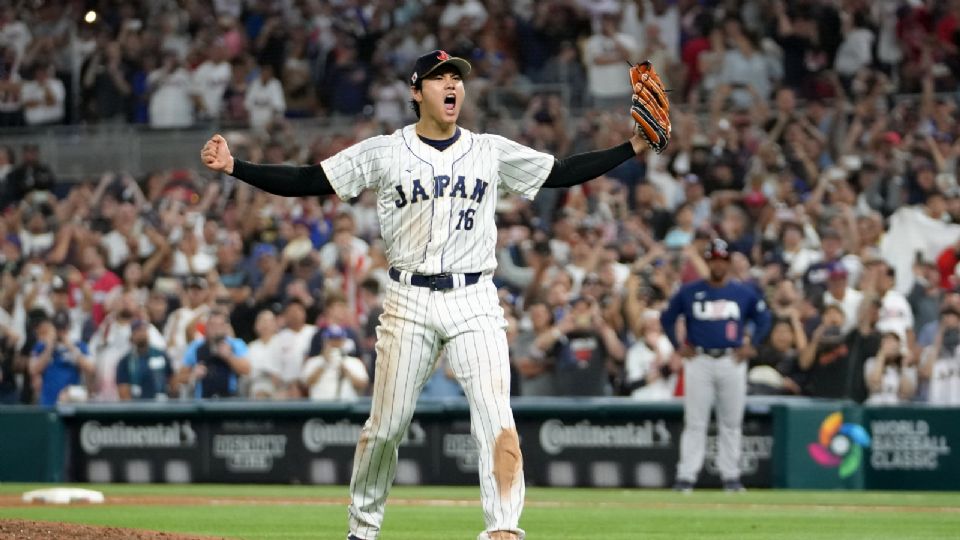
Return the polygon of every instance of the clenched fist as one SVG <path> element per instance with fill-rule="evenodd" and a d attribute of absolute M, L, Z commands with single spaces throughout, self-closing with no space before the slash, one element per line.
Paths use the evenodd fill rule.
<path fill-rule="evenodd" d="M 215 171 L 222 172 L 229 174 L 233 173 L 234 160 L 229 150 L 226 140 L 219 134 L 215 134 L 204 145 L 201 151 L 201 159 L 205 166 Z"/>

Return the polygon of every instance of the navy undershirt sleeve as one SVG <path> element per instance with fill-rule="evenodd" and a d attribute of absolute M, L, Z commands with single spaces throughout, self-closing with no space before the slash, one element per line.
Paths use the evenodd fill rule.
<path fill-rule="evenodd" d="M 335 191 L 325 173 L 320 165 L 299 166 L 255 164 L 235 159 L 232 176 L 267 192 L 273 194 L 291 197 L 322 195 L 334 195 Z"/>
<path fill-rule="evenodd" d="M 629 141 L 620 145 L 606 149 L 576 154 L 563 159 L 556 160 L 550 174 L 544 183 L 542 187 L 553 188 L 569 187 L 584 183 L 606 173 L 620 164 L 636 155 Z"/>

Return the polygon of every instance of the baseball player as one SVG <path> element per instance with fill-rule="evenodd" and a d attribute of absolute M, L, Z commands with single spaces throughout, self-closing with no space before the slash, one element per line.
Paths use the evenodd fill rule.
<path fill-rule="evenodd" d="M 492 280 L 497 238 L 494 215 L 499 190 L 504 189 L 532 199 L 541 187 L 569 187 L 597 177 L 649 146 L 661 152 L 669 139 L 668 105 L 659 78 L 648 62 L 630 68 L 636 95 L 630 112 L 639 126 L 631 140 L 609 149 L 576 155 L 561 160 L 495 135 L 473 133 L 456 125 L 465 96 L 463 80 L 472 69 L 468 62 L 438 49 L 417 59 L 410 81 L 412 106 L 419 120 L 392 133 L 362 141 L 313 166 L 256 165 L 233 159 L 223 137 L 214 134 L 200 154 L 206 167 L 226 173 L 271 193 L 288 196 L 333 195 L 349 202 L 367 188 L 374 191 L 391 277 L 377 331 L 375 379 L 370 416 L 363 427 L 354 457 L 349 514 L 349 540 L 376 540 L 380 534 L 386 498 L 396 472 L 398 445 L 410 422 L 419 393 L 434 370 L 441 348 L 464 391 L 470 407 L 472 431 L 479 448 L 479 471 L 485 528 L 477 540 L 518 540 L 526 534 L 518 526 L 525 491 L 520 448 L 509 400 L 510 381 L 506 324 Z"/>
<path fill-rule="evenodd" d="M 686 359 L 684 366 L 684 428 L 680 443 L 680 451 L 675 490 L 691 492 L 704 460 L 707 429 L 712 406 L 716 404 L 718 431 L 718 464 L 722 477 L 724 489 L 728 491 L 743 491 L 740 475 L 741 430 L 746 394 L 747 358 L 756 354 L 751 344 L 762 342 L 771 326 L 771 316 L 761 295 L 754 287 L 731 280 L 728 276 L 730 253 L 725 240 L 713 239 L 704 254 L 710 271 L 708 279 L 688 283 L 678 290 L 660 317 L 665 332 L 679 354 Z M 682 343 L 677 339 L 676 324 L 681 314 L 685 320 L 686 338 Z M 753 336 L 745 335 L 744 326 L 749 320 L 754 323 Z"/>

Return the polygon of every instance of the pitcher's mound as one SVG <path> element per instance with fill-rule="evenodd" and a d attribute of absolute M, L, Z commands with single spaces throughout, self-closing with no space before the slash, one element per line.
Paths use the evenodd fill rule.
<path fill-rule="evenodd" d="M 70 523 L 17 520 L 0 520 L 0 540 L 48 540 L 52 539 L 63 540 L 214 540 L 221 537 L 211 537 L 112 527 L 102 527 Z"/>

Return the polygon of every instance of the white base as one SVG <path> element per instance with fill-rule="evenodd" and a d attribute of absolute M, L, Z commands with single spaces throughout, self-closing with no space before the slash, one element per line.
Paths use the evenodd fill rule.
<path fill-rule="evenodd" d="M 57 488 L 48 488 L 30 491 L 23 494 L 22 501 L 29 503 L 38 502 L 52 504 L 89 503 L 99 504 L 104 502 L 104 496 L 101 492 L 87 489 L 75 488 L 55 487 Z"/>

